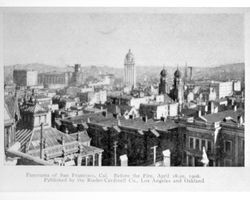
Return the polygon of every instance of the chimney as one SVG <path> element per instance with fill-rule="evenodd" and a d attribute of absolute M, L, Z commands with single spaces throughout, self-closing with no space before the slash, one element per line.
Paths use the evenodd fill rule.
<path fill-rule="evenodd" d="M 198 112 L 198 117 L 201 117 L 201 109 L 199 109 Z"/>
<path fill-rule="evenodd" d="M 213 114 L 214 112 L 214 102 L 212 100 L 210 103 L 210 113 Z"/>
<path fill-rule="evenodd" d="M 64 136 L 61 136 L 61 144 L 64 146 L 65 143 Z"/>
<path fill-rule="evenodd" d="M 234 103 L 234 99 L 231 99 L 231 104 L 233 107 Z"/>
<path fill-rule="evenodd" d="M 121 123 L 119 117 L 117 120 L 117 125 L 120 126 L 121 126 Z"/>
<path fill-rule="evenodd" d="M 43 123 L 41 123 L 40 127 L 41 125 L 40 136 L 40 159 L 43 159 L 44 154 L 43 153 Z"/>
<path fill-rule="evenodd" d="M 237 105 L 234 105 L 234 110 L 236 113 L 237 109 Z"/>
<path fill-rule="evenodd" d="M 142 119 L 145 123 L 148 121 L 148 118 L 146 114 Z"/>
<path fill-rule="evenodd" d="M 102 111 L 102 115 L 105 117 L 107 117 L 107 111 Z"/>
<path fill-rule="evenodd" d="M 90 123 L 90 118 L 87 118 L 87 123 Z"/>
<path fill-rule="evenodd" d="M 128 166 L 128 158 L 126 154 L 122 155 L 120 157 L 121 166 L 124 167 Z"/>
<path fill-rule="evenodd" d="M 77 135 L 77 141 L 79 142 L 81 139 L 80 132 L 78 132 Z"/>
<path fill-rule="evenodd" d="M 165 150 L 161 153 L 163 153 L 163 166 L 168 167 L 172 166 L 171 165 L 171 161 L 170 156 L 171 154 L 169 149 L 166 150 Z"/>
<path fill-rule="evenodd" d="M 118 113 L 114 113 L 113 115 L 115 119 L 118 119 L 119 115 Z"/>

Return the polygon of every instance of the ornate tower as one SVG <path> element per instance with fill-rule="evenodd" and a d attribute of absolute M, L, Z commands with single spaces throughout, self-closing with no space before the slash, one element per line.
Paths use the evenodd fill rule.
<path fill-rule="evenodd" d="M 172 94 L 172 98 L 180 104 L 182 104 L 184 100 L 184 88 L 183 83 L 181 77 L 181 73 L 178 68 L 177 66 L 177 69 L 174 74 L 174 84 Z"/>
<path fill-rule="evenodd" d="M 124 62 L 124 82 L 125 86 L 133 88 L 137 87 L 136 86 L 136 72 L 134 59 L 134 55 L 132 54 L 130 49 L 129 48 L 129 52 L 126 54 Z"/>
<path fill-rule="evenodd" d="M 169 90 L 166 79 L 167 75 L 167 73 L 165 69 L 163 69 L 160 73 L 160 79 L 159 90 L 159 94 L 168 94 L 169 92 Z"/>

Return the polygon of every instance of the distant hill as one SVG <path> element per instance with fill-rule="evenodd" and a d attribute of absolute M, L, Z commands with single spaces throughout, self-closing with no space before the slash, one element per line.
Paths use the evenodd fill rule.
<path fill-rule="evenodd" d="M 244 80 L 245 66 L 245 64 L 243 63 L 234 63 L 236 64 L 219 65 L 221 66 L 210 68 L 194 68 L 194 79 L 199 80 L 211 79 L 219 81 L 224 81 L 237 79 L 238 80 Z"/>
<path fill-rule="evenodd" d="M 225 81 L 231 79 L 237 79 L 244 80 L 245 67 L 245 63 L 237 63 L 231 64 L 223 65 L 211 68 L 211 67 L 207 68 L 203 67 L 193 67 L 193 80 L 200 80 L 211 79 L 221 81 Z M 43 64 L 35 63 L 24 65 L 19 64 L 10 66 L 4 66 L 4 78 L 5 82 L 11 82 L 13 79 L 12 75 L 14 69 L 20 69 L 35 70 L 40 73 L 45 72 L 51 72 L 55 71 L 60 72 L 73 71 L 73 67 L 61 67 Z M 82 66 L 81 70 L 84 72 L 84 77 L 85 79 L 91 76 L 95 78 L 100 74 L 110 73 L 114 74 L 116 78 L 120 79 L 123 78 L 123 68 L 115 68 L 107 66 L 97 66 L 91 65 L 93 66 Z M 144 81 L 149 82 L 159 82 L 160 72 L 163 68 L 162 66 L 136 66 L 137 77 L 137 81 L 140 82 Z M 170 83 L 173 79 L 173 74 L 177 67 L 168 66 L 164 68 L 167 70 L 167 78 Z M 184 75 L 185 67 L 181 66 L 180 65 L 179 69 L 182 73 L 183 77 Z"/>

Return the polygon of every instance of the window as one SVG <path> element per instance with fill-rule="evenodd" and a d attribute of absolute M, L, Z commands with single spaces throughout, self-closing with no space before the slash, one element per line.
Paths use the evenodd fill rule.
<path fill-rule="evenodd" d="M 200 141 L 201 140 L 197 139 L 195 141 L 195 148 L 196 150 L 200 150 Z"/>
<path fill-rule="evenodd" d="M 189 147 L 193 149 L 194 141 L 194 139 L 192 138 L 190 138 L 189 145 L 190 143 Z"/>
<path fill-rule="evenodd" d="M 206 140 L 202 140 L 201 148 L 202 146 L 202 148 L 205 147 L 206 149 Z"/>
<path fill-rule="evenodd" d="M 231 153 L 232 149 L 232 142 L 230 141 L 225 141 L 224 147 L 224 151 L 227 153 Z"/>
<path fill-rule="evenodd" d="M 207 149 L 210 153 L 212 149 L 212 145 L 211 141 L 208 141 L 207 144 Z"/>
<path fill-rule="evenodd" d="M 186 147 L 186 134 L 183 134 L 183 143 Z"/>

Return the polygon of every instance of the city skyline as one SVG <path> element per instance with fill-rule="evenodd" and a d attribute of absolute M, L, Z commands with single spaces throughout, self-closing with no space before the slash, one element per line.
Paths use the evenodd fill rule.
<path fill-rule="evenodd" d="M 129 48 L 134 55 L 136 65 L 164 65 L 168 66 L 185 65 L 186 61 L 189 65 L 201 67 L 215 66 L 224 64 L 244 62 L 244 39 L 243 16 L 239 14 L 131 14 L 103 14 L 91 13 L 93 14 L 73 13 L 53 14 L 49 13 L 17 14 L 10 13 L 4 15 L 4 64 L 7 65 L 37 63 L 49 64 L 62 67 L 76 63 L 80 63 L 84 66 L 89 65 L 106 65 L 111 67 L 122 68 L 124 63 L 124 57 Z"/>

